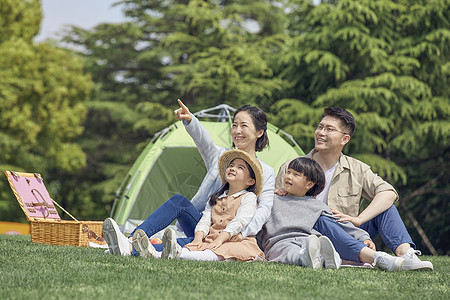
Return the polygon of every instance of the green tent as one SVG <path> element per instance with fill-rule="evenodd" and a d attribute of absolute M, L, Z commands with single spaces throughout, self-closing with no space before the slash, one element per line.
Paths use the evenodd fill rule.
<path fill-rule="evenodd" d="M 116 194 L 116 198 L 111 215 L 117 222 L 123 232 L 131 232 L 135 226 L 147 218 L 152 212 L 173 195 L 179 193 L 190 199 L 194 196 L 206 173 L 203 161 L 194 143 L 181 122 L 177 122 L 156 134 L 152 141 L 148 144 L 126 175 Z M 291 158 L 305 154 L 291 136 L 269 123 L 268 132 L 270 146 L 257 154 L 260 159 L 274 168 L 277 173 L 281 164 Z M 227 105 L 223 104 L 216 107 L 200 111 L 194 114 L 210 134 L 216 145 L 231 148 L 232 144 L 230 133 L 232 116 L 235 109 Z"/>

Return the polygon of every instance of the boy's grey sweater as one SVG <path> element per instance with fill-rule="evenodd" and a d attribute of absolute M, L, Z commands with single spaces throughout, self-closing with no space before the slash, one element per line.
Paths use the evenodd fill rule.
<path fill-rule="evenodd" d="M 288 195 L 284 196 L 275 195 L 271 215 L 260 233 L 260 239 L 264 252 L 269 251 L 273 245 L 282 240 L 290 238 L 305 237 L 312 234 L 319 235 L 321 234 L 313 228 L 316 222 L 321 215 L 328 216 L 334 218 L 328 206 L 321 201 L 309 196 L 301 197 L 296 197 Z M 338 224 L 348 233 L 355 238 L 361 241 L 370 239 L 369 234 L 363 230 L 356 227 L 350 222 L 339 222 Z"/>

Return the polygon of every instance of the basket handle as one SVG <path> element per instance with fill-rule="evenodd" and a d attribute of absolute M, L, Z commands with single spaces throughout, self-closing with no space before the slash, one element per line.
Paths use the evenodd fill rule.
<path fill-rule="evenodd" d="M 48 217 L 49 215 L 48 204 L 45 200 L 45 199 L 42 195 L 37 189 L 33 188 L 31 191 L 31 192 L 36 199 L 37 201 L 37 197 L 35 194 L 36 191 L 39 196 L 40 196 L 43 201 L 42 203 L 32 203 L 33 207 L 44 207 L 45 209 L 45 213 L 44 211 L 42 212 L 44 219 Z"/>

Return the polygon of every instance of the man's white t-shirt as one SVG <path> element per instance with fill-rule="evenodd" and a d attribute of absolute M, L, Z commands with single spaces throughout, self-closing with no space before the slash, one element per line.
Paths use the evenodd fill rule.
<path fill-rule="evenodd" d="M 324 203 L 328 205 L 328 196 L 329 190 L 331 183 L 332 177 L 336 168 L 338 163 L 336 163 L 332 168 L 324 172 L 325 174 L 325 184 L 324 188 L 322 192 L 316 196 L 316 200 L 317 199 L 324 202 Z"/>

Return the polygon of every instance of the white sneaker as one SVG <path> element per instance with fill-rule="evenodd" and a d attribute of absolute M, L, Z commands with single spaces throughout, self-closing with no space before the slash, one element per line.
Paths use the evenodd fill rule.
<path fill-rule="evenodd" d="M 150 242 L 148 237 L 145 232 L 141 229 L 137 229 L 139 230 L 136 230 L 132 237 L 132 244 L 134 249 L 138 252 L 141 257 L 156 257 L 156 251 L 152 244 Z"/>
<path fill-rule="evenodd" d="M 304 250 L 300 255 L 300 259 L 299 264 L 306 267 L 316 269 L 322 268 L 322 261 L 320 255 L 320 245 L 318 237 L 314 235 L 310 235 L 307 240 L 305 249 Z"/>
<path fill-rule="evenodd" d="M 161 256 L 162 259 L 175 259 L 179 257 L 181 253 L 181 246 L 177 244 L 176 236 L 176 232 L 171 228 L 167 228 L 164 232 L 162 237 L 163 249 Z"/>
<path fill-rule="evenodd" d="M 378 251 L 374 253 L 374 261 L 373 265 L 379 267 L 380 269 L 393 272 L 402 270 L 402 266 L 405 260 L 405 259 L 400 257 L 392 256 L 384 252 Z"/>
<path fill-rule="evenodd" d="M 116 222 L 111 218 L 107 218 L 103 223 L 102 229 L 104 237 L 107 243 L 109 250 L 110 254 L 120 255 L 123 256 L 127 256 L 131 255 L 130 246 L 129 240 L 126 238 L 120 230 Z"/>
<path fill-rule="evenodd" d="M 415 270 L 432 271 L 433 269 L 433 265 L 431 262 L 427 261 L 422 261 L 416 256 L 421 254 L 420 250 L 415 250 L 411 248 L 402 256 L 401 257 L 405 259 L 405 260 L 402 267 L 403 270 Z"/>
<path fill-rule="evenodd" d="M 330 269 L 339 269 L 341 265 L 341 259 L 339 255 L 336 251 L 332 243 L 327 236 L 321 236 L 319 237 L 320 247 L 320 253 L 325 263 L 325 268 Z"/>

